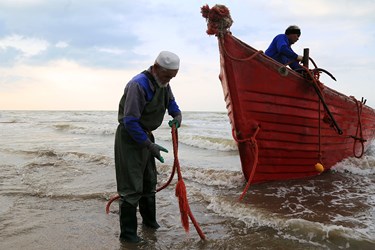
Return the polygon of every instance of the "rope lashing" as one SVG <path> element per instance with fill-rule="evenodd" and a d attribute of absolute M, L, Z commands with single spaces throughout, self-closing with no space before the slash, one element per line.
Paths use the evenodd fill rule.
<path fill-rule="evenodd" d="M 258 152 L 258 147 L 256 139 L 256 135 L 257 135 L 260 129 L 260 128 L 259 124 L 254 133 L 250 138 L 242 139 L 238 139 L 234 132 L 234 130 L 232 130 L 233 137 L 237 143 L 244 143 L 244 142 L 248 143 L 250 142 L 252 147 L 251 148 L 253 152 L 253 165 L 251 169 L 251 173 L 250 174 L 246 185 L 244 190 L 239 198 L 239 202 L 240 201 L 243 199 L 249 188 L 255 173 L 256 168 L 258 164 L 258 156 L 259 150 Z"/>
<path fill-rule="evenodd" d="M 363 156 L 364 152 L 364 142 L 366 142 L 366 141 L 363 137 L 362 126 L 361 121 L 361 117 L 363 105 L 363 97 L 361 102 L 360 102 L 356 99 L 353 97 L 356 103 L 358 120 L 356 131 L 356 135 L 354 136 L 349 136 L 354 139 L 353 150 L 353 154 L 356 158 L 360 158 Z M 360 155 L 356 155 L 356 150 L 355 150 L 357 141 L 361 143 L 361 151 Z"/>

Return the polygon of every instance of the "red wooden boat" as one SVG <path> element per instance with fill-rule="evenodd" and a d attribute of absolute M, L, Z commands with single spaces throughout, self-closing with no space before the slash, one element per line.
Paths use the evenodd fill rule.
<path fill-rule="evenodd" d="M 309 70 L 308 62 L 304 62 L 304 72 L 298 73 L 281 64 L 233 36 L 229 30 L 232 20 L 228 9 L 222 5 L 215 5 L 211 10 L 207 4 L 200 9 L 207 22 L 207 34 L 217 36 L 220 53 L 220 77 L 232 129 L 233 137 L 237 142 L 243 173 L 248 183 L 301 178 L 319 174 L 321 170 L 319 164 L 323 165 L 325 170 L 329 169 L 336 163 L 350 156 L 361 157 L 368 146 L 375 137 L 375 110 L 365 105 L 366 100 L 357 100 L 353 97 L 342 94 L 326 86 L 319 81 L 320 73 L 330 73 L 318 68 L 311 58 L 309 59 L 316 67 Z M 309 58 L 306 48 L 304 58 Z"/>

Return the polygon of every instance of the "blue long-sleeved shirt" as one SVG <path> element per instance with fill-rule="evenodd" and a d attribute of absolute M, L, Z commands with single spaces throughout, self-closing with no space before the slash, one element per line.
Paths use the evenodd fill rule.
<path fill-rule="evenodd" d="M 141 117 L 143 110 L 147 103 L 151 101 L 154 96 L 155 88 L 152 83 L 147 77 L 144 73 L 139 74 L 129 81 L 124 91 L 124 95 L 125 101 L 123 107 L 123 112 L 119 118 L 119 121 L 122 122 L 132 138 L 139 144 L 144 144 L 148 139 L 147 135 L 141 126 L 139 121 Z M 174 117 L 179 114 L 182 114 L 176 102 L 169 84 L 166 88 L 167 88 L 168 96 L 169 100 L 167 108 L 168 110 L 168 114 Z"/>
<path fill-rule="evenodd" d="M 283 34 L 278 34 L 272 41 L 268 48 L 265 52 L 266 55 L 283 64 L 291 63 L 289 65 L 293 70 L 297 69 L 302 68 L 296 60 L 298 56 L 291 48 L 291 46 L 287 37 L 287 35 Z"/>

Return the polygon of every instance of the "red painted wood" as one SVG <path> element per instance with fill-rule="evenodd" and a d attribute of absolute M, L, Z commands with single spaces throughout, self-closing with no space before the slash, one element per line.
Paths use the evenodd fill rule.
<path fill-rule="evenodd" d="M 321 162 L 326 169 L 330 169 L 333 165 L 347 157 L 353 156 L 354 139 L 349 136 L 356 136 L 358 124 L 358 113 L 356 100 L 327 87 L 322 84 L 322 93 L 326 103 L 344 134 L 340 135 L 327 123 L 323 119 L 326 113 L 312 84 L 299 74 L 287 68 L 286 77 L 279 73 L 279 69 L 284 66 L 261 53 L 250 59 L 248 59 L 258 51 L 234 37 L 230 33 L 226 33 L 223 37 L 219 37 L 220 60 L 221 64 L 220 77 L 227 108 L 235 139 L 238 140 L 238 147 L 244 176 L 248 180 L 254 161 L 254 146 L 250 141 L 257 127 L 261 127 L 255 138 L 259 149 L 256 171 L 252 183 L 259 182 L 300 178 L 319 174 L 314 167 L 316 163 Z M 375 110 L 363 104 L 360 120 L 366 148 L 375 137 Z M 357 155 L 360 154 L 361 145 L 356 143 Z"/>

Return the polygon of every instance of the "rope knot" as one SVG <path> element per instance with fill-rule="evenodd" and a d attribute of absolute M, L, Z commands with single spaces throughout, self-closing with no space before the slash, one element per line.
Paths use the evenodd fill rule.
<path fill-rule="evenodd" d="M 259 154 L 256 138 L 255 138 L 260 129 L 260 126 L 258 125 L 253 135 L 249 138 L 244 140 L 238 141 L 238 140 L 235 136 L 234 139 L 238 142 L 250 142 L 253 149 L 252 148 L 253 154 L 253 165 L 251 169 L 251 172 L 249 176 L 248 181 L 240 197 L 239 196 L 239 201 L 241 201 L 244 197 L 247 192 L 248 189 L 254 176 L 256 168 L 258 164 L 258 152 Z"/>
<path fill-rule="evenodd" d="M 368 141 L 367 140 L 363 138 L 362 126 L 361 121 L 361 115 L 364 102 L 363 101 L 363 97 L 361 102 L 356 99 L 355 97 L 351 96 L 351 98 L 356 102 L 358 120 L 356 132 L 355 136 L 348 136 L 354 139 L 353 150 L 353 154 L 356 158 L 360 158 L 363 156 L 364 152 L 364 142 Z M 356 143 L 359 142 L 361 143 L 361 152 L 358 156 L 356 153 Z"/>

